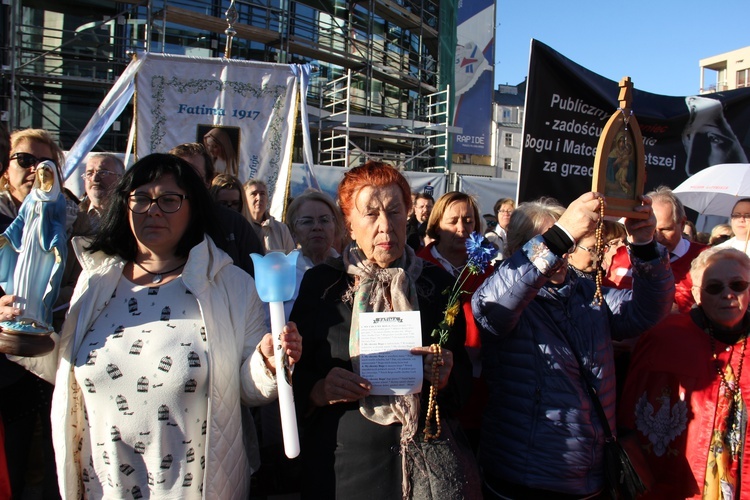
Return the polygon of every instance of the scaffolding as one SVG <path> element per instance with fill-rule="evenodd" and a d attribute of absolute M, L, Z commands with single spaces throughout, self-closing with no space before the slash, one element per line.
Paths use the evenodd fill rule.
<path fill-rule="evenodd" d="M 446 90 L 439 90 L 438 52 L 439 0 L 276 0 L 234 0 L 239 19 L 234 25 L 232 57 L 281 63 L 310 63 L 315 67 L 307 97 L 311 109 L 310 126 L 320 139 L 317 155 L 320 164 L 351 166 L 371 158 L 389 161 L 410 170 L 421 170 L 439 163 L 449 167 L 447 151 L 449 113 L 437 110 L 448 105 Z M 0 19 L 8 35 L 3 41 L 0 74 L 0 97 L 10 129 L 33 126 L 49 129 L 66 148 L 71 146 L 136 50 L 214 57 L 222 57 L 227 24 L 223 16 L 230 0 L 154 0 L 100 1 L 95 8 L 89 1 L 69 1 L 55 11 L 41 9 L 31 0 L 10 0 L 3 3 Z M 97 148 L 112 151 L 124 150 L 131 117 L 127 112 L 102 140 Z"/>
<path fill-rule="evenodd" d="M 374 160 L 390 163 L 407 170 L 420 170 L 434 166 L 436 162 L 442 166 L 448 165 L 448 152 L 447 143 L 449 136 L 449 90 L 428 94 L 419 101 L 418 108 L 425 110 L 420 115 L 424 120 L 414 120 L 384 117 L 356 115 L 352 114 L 352 108 L 359 98 L 352 87 L 352 73 L 350 69 L 346 75 L 325 84 L 320 95 L 320 112 L 317 117 L 318 139 L 318 163 L 323 165 L 347 167 Z"/>

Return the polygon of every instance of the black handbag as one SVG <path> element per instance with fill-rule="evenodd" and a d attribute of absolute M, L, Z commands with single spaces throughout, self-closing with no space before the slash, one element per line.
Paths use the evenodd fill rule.
<path fill-rule="evenodd" d="M 602 422 L 605 433 L 604 458 L 604 470 L 606 485 L 612 499 L 632 500 L 646 491 L 646 487 L 634 467 L 625 449 L 612 433 L 598 397 L 593 387 L 587 381 L 588 391 L 595 408 Z"/>
<path fill-rule="evenodd" d="M 612 433 L 605 413 L 598 396 L 595 388 L 590 382 L 584 370 L 581 360 L 569 341 L 567 341 L 578 363 L 579 371 L 598 417 L 602 424 L 605 435 L 604 454 L 604 472 L 606 487 L 611 499 L 633 500 L 646 491 L 646 487 L 633 465 L 625 449 Z"/>

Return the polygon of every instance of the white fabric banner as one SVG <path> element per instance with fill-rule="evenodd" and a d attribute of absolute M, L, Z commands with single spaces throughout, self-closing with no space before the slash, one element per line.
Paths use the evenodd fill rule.
<path fill-rule="evenodd" d="M 443 173 L 432 173 L 408 171 L 402 171 L 410 185 L 412 192 L 430 194 L 436 200 L 446 192 L 446 188 L 447 176 Z"/>
<path fill-rule="evenodd" d="M 66 161 L 63 171 L 65 179 L 69 179 L 83 158 L 90 152 L 106 131 L 112 124 L 130 101 L 134 91 L 134 79 L 144 59 L 142 52 L 139 57 L 133 60 L 127 67 L 100 105 L 75 143 L 71 148 L 66 156 Z"/>
<path fill-rule="evenodd" d="M 262 62 L 177 56 L 164 54 L 148 54 L 136 76 L 136 97 L 137 127 L 136 148 L 139 157 L 156 152 L 165 152 L 177 145 L 188 142 L 203 142 L 213 157 L 217 173 L 229 173 L 239 177 L 243 183 L 251 178 L 263 180 L 268 186 L 270 203 L 269 210 L 274 217 L 281 218 L 290 181 L 291 153 L 297 109 L 298 77 L 292 66 Z"/>
<path fill-rule="evenodd" d="M 475 197 L 479 205 L 480 210 L 480 214 L 492 214 L 495 202 L 499 199 L 504 198 L 517 199 L 517 181 L 495 178 L 464 175 L 459 175 L 460 183 L 460 190 Z"/>

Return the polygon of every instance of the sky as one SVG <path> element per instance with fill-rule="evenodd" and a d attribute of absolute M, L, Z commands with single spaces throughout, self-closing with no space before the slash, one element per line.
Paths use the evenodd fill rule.
<path fill-rule="evenodd" d="M 687 0 L 637 0 L 623 1 L 601 0 L 497 0 L 496 22 L 495 84 L 519 84 L 527 76 L 531 38 L 539 40 L 569 59 L 615 82 L 630 75 L 635 88 L 656 94 L 682 96 L 698 94 L 700 87 L 700 59 L 750 46 L 750 0 L 725 0 L 718 2 Z"/>

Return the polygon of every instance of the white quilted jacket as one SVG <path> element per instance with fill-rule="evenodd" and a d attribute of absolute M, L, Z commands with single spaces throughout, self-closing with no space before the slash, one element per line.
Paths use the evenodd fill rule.
<path fill-rule="evenodd" d="M 240 405 L 255 406 L 266 404 L 277 397 L 275 378 L 266 368 L 257 347 L 264 335 L 263 306 L 257 294 L 253 279 L 242 270 L 232 265 L 232 259 L 217 247 L 207 236 L 204 241 L 192 249 L 182 275 L 185 285 L 196 297 L 205 323 L 209 361 L 209 381 L 210 385 L 203 497 L 210 499 L 248 499 L 253 466 L 257 467 L 257 438 L 252 419 L 243 417 Z M 74 378 L 71 362 L 87 331 L 106 305 L 115 290 L 125 264 L 121 258 L 98 253 L 94 254 L 83 251 L 85 241 L 75 238 L 74 247 L 83 269 L 76 286 L 67 318 L 53 352 L 41 358 L 12 358 L 55 385 L 52 406 L 53 438 L 61 496 L 67 499 L 82 498 L 78 447 L 81 438 L 82 400 Z"/>

